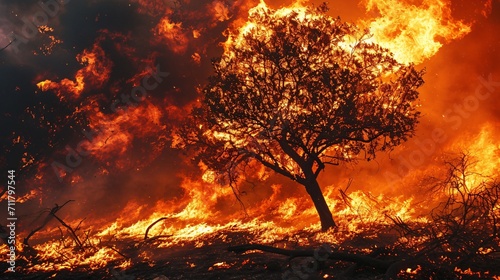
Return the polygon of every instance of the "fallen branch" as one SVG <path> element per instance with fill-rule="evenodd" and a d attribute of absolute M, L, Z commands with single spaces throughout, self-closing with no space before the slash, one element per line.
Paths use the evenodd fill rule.
<path fill-rule="evenodd" d="M 163 220 L 166 220 L 167 218 L 168 217 L 164 217 L 160 218 L 148 226 L 146 230 L 144 240 L 147 240 L 148 238 L 148 234 L 151 228 L 158 223 Z"/>
<path fill-rule="evenodd" d="M 332 252 L 328 254 L 328 259 L 345 261 L 352 262 L 386 271 L 396 261 L 390 260 L 382 260 L 364 255 L 342 252 Z M 296 257 L 315 257 L 315 250 L 294 250 L 278 248 L 265 245 L 257 244 L 246 244 L 244 245 L 232 246 L 228 248 L 228 251 L 239 253 L 243 253 L 250 250 L 256 250 L 283 255 L 295 258 Z"/>

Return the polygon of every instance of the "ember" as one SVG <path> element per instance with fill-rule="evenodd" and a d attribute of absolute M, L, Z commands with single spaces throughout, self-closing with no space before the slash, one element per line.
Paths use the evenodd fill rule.
<path fill-rule="evenodd" d="M 1 196 L 0 249 L 4 279 L 230 279 L 500 279 L 500 155 L 498 99 L 500 88 L 499 49 L 500 2 L 489 0 L 386 0 L 334 1 L 328 4 L 315 0 L 181 1 L 67 1 L 63 6 L 51 0 L 33 4 L 10 1 L 1 2 L 0 57 L 2 64 L 2 149 L 0 164 L 5 172 Z"/>

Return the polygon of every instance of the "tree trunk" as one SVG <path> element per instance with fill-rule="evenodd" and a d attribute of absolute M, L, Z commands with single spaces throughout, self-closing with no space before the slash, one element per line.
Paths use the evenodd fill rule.
<path fill-rule="evenodd" d="M 330 210 L 326 202 L 319 185 L 315 179 L 309 179 L 305 185 L 307 191 L 313 201 L 315 207 L 319 215 L 321 223 L 322 230 L 325 231 L 336 226 L 334 221 Z"/>

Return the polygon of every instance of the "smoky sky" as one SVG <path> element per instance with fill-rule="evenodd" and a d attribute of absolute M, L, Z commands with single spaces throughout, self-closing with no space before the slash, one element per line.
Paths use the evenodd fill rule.
<path fill-rule="evenodd" d="M 81 66 L 74 57 L 84 50 L 90 48 L 102 30 L 128 36 L 126 42 L 120 42 L 121 46 L 134 50 L 132 54 L 123 54 L 121 49 L 117 49 L 113 38 L 104 39 L 101 46 L 113 63 L 113 67 L 110 79 L 102 88 L 89 90 L 83 93 L 87 97 L 94 95 L 102 95 L 106 96 L 101 105 L 107 106 L 114 96 L 109 87 L 118 84 L 125 93 L 133 87 L 125 81 L 149 65 L 140 62 L 154 55 L 154 63 L 161 65 L 162 71 L 170 71 L 171 77 L 152 93 L 153 98 L 170 98 L 170 102 L 178 106 L 183 106 L 196 96 L 195 86 L 204 82 L 202 76 L 210 72 L 210 59 L 204 59 L 204 65 L 196 65 L 190 62 L 192 53 L 199 50 L 205 46 L 189 46 L 184 54 L 173 53 L 164 45 L 152 43 L 153 29 L 162 16 L 149 13 L 138 13 L 138 4 L 131 1 L 69 1 L 55 17 L 49 19 L 48 26 L 53 27 L 55 31 L 45 34 L 39 34 L 26 43 L 20 44 L 18 54 L 8 48 L 0 53 L 1 69 L 1 78 L 2 146 L 2 166 L 18 169 L 24 164 L 19 162 L 25 152 L 34 157 L 36 162 L 49 155 L 73 138 L 85 125 L 85 116 L 73 115 L 74 120 L 64 120 L 63 116 L 70 115 L 79 104 L 71 102 L 60 102 L 52 92 L 41 92 L 35 85 L 39 80 L 50 79 L 56 81 L 66 78 L 70 79 Z M 1 1 L 2 35 L 1 41 L 4 45 L 8 43 L 8 34 L 13 31 L 22 35 L 23 21 L 19 18 L 27 17 L 40 10 L 35 1 Z M 189 23 L 188 14 L 200 11 L 209 1 L 198 1 L 195 3 L 183 6 L 183 10 L 177 11 L 177 20 L 186 26 L 203 24 L 203 17 L 195 18 Z M 222 24 L 210 33 L 204 35 L 203 41 L 215 43 L 223 40 L 222 32 L 228 24 Z M 54 46 L 50 54 L 45 55 L 39 50 L 49 43 L 47 38 L 50 34 L 62 42 Z M 216 44 L 206 51 L 205 57 L 217 56 Z M 21 142 L 13 144 L 14 139 L 21 135 Z M 58 127 L 57 132 L 50 132 L 50 127 Z"/>
<path fill-rule="evenodd" d="M 20 184 L 18 190 L 20 195 L 36 187 L 54 202 L 85 196 L 81 190 L 67 190 L 73 184 L 67 180 L 59 183 L 50 165 L 54 160 L 64 164 L 67 144 L 72 147 L 85 138 L 82 131 L 89 128 L 88 112 L 79 113 L 77 109 L 90 103 L 110 117 L 114 114 L 109 108 L 113 100 L 121 93 L 129 93 L 134 85 L 130 80 L 146 68 L 160 65 L 161 71 L 169 72 L 168 78 L 148 94 L 148 102 L 182 108 L 198 97 L 197 88 L 204 83 L 211 72 L 211 58 L 219 56 L 222 50 L 218 43 L 224 41 L 223 31 L 229 26 L 230 20 L 219 21 L 205 10 L 215 1 L 164 1 L 158 6 L 141 6 L 140 1 L 71 1 L 64 5 L 60 5 L 57 14 L 49 19 L 47 25 L 54 30 L 38 34 L 25 43 L 19 44 L 17 53 L 11 46 L 0 52 L 0 104 L 1 128 L 2 132 L 0 166 L 4 169 L 17 169 L 18 180 L 25 180 L 26 184 Z M 150 153 L 148 139 L 134 140 L 129 156 L 137 161 L 143 175 L 137 176 L 129 168 L 122 173 L 114 173 L 112 158 L 103 163 L 88 156 L 75 172 L 93 184 L 84 187 L 85 192 L 93 194 L 92 202 L 102 205 L 122 205 L 126 197 L 175 197 L 180 195 L 179 190 L 165 184 L 180 185 L 176 174 L 182 163 L 177 151 L 166 149 L 145 166 L 140 166 L 142 153 Z M 54 91 L 41 91 L 35 84 L 47 79 L 58 82 L 66 78 L 74 81 L 74 75 L 83 66 L 74 58 L 85 50 L 90 50 L 97 39 L 106 56 L 113 64 L 109 79 L 100 88 L 87 88 L 77 100 L 59 100 Z M 12 31 L 22 37 L 24 25 L 22 18 L 30 18 L 41 10 L 36 1 L 0 1 L 0 40 L 2 47 L 8 45 Z M 183 52 L 176 52 L 159 39 L 154 29 L 164 15 L 165 4 L 172 10 L 169 18 L 174 23 L 181 23 L 189 40 Z M 161 122 L 167 127 L 156 137 L 169 137 L 168 127 L 174 124 L 175 116 L 166 110 Z M 244 5 L 239 1 L 224 4 L 228 9 L 228 17 L 236 18 Z M 97 178 L 94 174 L 104 167 L 112 171 L 104 178 Z M 200 37 L 195 40 L 190 36 L 197 29 L 202 30 Z M 201 56 L 201 63 L 194 63 L 192 56 L 195 52 Z M 119 193 L 111 203 L 106 202 L 112 192 Z M 59 42 L 50 47 L 53 40 L 50 35 Z M 138 189 L 147 190 L 146 194 L 139 194 Z M 43 173 L 43 180 L 35 179 Z M 169 176 L 157 176 L 166 172 Z"/>

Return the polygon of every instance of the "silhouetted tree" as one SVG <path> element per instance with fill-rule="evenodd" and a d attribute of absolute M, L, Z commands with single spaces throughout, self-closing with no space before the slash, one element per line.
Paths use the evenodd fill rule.
<path fill-rule="evenodd" d="M 323 230 L 336 226 L 317 180 L 318 176 L 327 164 L 336 165 L 362 156 L 368 160 L 374 157 L 377 151 L 390 149 L 404 141 L 413 134 L 419 114 L 416 102 L 418 95 L 417 89 L 423 84 L 423 71 L 416 71 L 413 66 L 398 63 L 390 52 L 371 42 L 367 31 L 360 31 L 356 27 L 325 15 L 326 6 L 275 11 L 261 6 L 250 14 L 248 23 L 236 33 L 230 34 L 222 57 L 213 63 L 215 72 L 204 89 L 201 105 L 192 111 L 189 123 L 178 131 L 179 147 L 191 147 L 196 155 L 195 160 L 203 161 L 210 169 L 233 177 L 242 172 L 249 163 L 256 161 L 280 174 L 305 186 L 319 214 Z"/>

